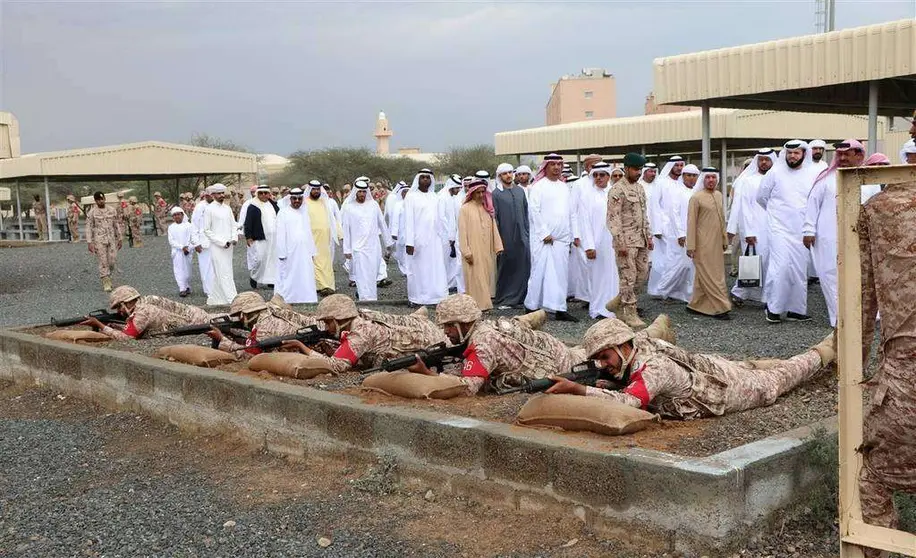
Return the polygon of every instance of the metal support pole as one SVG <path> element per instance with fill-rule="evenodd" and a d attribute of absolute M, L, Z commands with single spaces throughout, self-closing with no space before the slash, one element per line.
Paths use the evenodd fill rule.
<path fill-rule="evenodd" d="M 582 171 L 582 167 L 581 156 L 580 152 L 576 151 L 576 159 L 577 167 L 576 169 L 577 175 L 580 175 Z"/>
<path fill-rule="evenodd" d="M 727 183 L 727 140 L 722 137 L 720 149 L 720 186 L 723 197 L 723 205 L 726 209 L 728 206 L 729 197 Z"/>
<path fill-rule="evenodd" d="M 46 211 L 47 227 L 47 241 L 51 240 L 53 230 L 51 224 L 51 214 L 49 198 L 49 184 L 48 177 L 44 177 L 44 191 Z"/>
<path fill-rule="evenodd" d="M 871 80 L 869 84 L 868 115 L 868 153 L 874 153 L 877 151 L 877 130 L 879 85 L 877 80 Z"/>
<path fill-rule="evenodd" d="M 835 27 L 835 0 L 827 0 L 826 4 L 827 10 L 827 32 L 834 31 Z"/>
<path fill-rule="evenodd" d="M 711 135 L 710 108 L 708 103 L 704 102 L 701 109 L 702 149 L 701 166 L 705 167 L 710 165 L 711 155 Z"/>
<path fill-rule="evenodd" d="M 19 237 L 20 241 L 24 240 L 24 234 L 22 220 L 21 197 L 20 188 L 20 184 L 18 180 L 16 182 L 16 194 L 17 198 L 16 203 L 18 224 L 19 230 Z"/>
<path fill-rule="evenodd" d="M 179 199 L 181 195 L 180 186 L 180 179 L 176 177 L 175 180 L 175 199 L 177 200 Z"/>

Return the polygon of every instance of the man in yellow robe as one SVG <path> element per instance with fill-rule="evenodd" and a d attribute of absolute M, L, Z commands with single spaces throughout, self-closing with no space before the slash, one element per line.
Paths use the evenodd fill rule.
<path fill-rule="evenodd" d="M 494 210 L 491 195 L 487 190 L 487 181 L 479 178 L 466 185 L 467 193 L 458 216 L 458 231 L 466 293 L 474 298 L 481 310 L 488 310 L 492 308 L 492 298 L 495 291 L 496 256 L 503 251 L 503 244 L 494 220 Z"/>
<path fill-rule="evenodd" d="M 312 234 L 317 252 L 313 259 L 314 263 L 317 291 L 320 296 L 327 296 L 335 293 L 335 279 L 333 265 L 333 249 L 339 242 L 341 235 L 340 225 L 329 204 L 335 203 L 329 198 L 324 190 L 320 181 L 313 180 L 308 183 L 308 197 L 306 204 L 310 221 Z"/>

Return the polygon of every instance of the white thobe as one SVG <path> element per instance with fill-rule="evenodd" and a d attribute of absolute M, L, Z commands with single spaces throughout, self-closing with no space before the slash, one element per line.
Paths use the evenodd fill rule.
<path fill-rule="evenodd" d="M 583 250 L 595 250 L 597 256 L 592 260 L 587 260 L 587 278 L 590 296 L 589 305 L 589 314 L 591 318 L 604 317 L 614 317 L 614 314 L 606 309 L 606 304 L 619 293 L 619 278 L 612 235 L 607 227 L 607 200 L 610 186 L 601 189 L 589 184 L 589 188 L 582 189 L 579 202 L 579 210 L 581 237 L 581 246 Z"/>
<path fill-rule="evenodd" d="M 580 247 L 573 245 L 570 250 L 568 273 L 567 295 L 586 302 L 590 300 L 589 281 L 589 271 L 584 249 L 581 245 L 585 217 L 583 213 L 587 210 L 581 207 L 583 193 L 593 188 L 593 181 L 588 175 L 574 182 L 570 187 L 570 199 L 571 215 L 570 222 L 573 239 L 580 239 Z"/>
<path fill-rule="evenodd" d="M 253 249 L 255 253 L 255 266 L 250 271 L 251 278 L 261 285 L 272 285 L 276 283 L 277 279 L 276 230 L 277 213 L 270 202 L 262 202 L 258 200 L 253 203 L 260 211 L 262 228 L 266 239 L 254 241 L 249 248 L 249 254 Z"/>
<path fill-rule="evenodd" d="M 803 236 L 815 236 L 814 245 L 810 248 L 823 295 L 825 299 L 831 326 L 836 328 L 838 307 L 837 237 L 837 208 L 836 171 L 834 170 L 815 183 L 808 195 L 803 230 Z"/>
<path fill-rule="evenodd" d="M 678 239 L 686 238 L 689 201 L 695 191 L 679 183 L 672 183 L 672 189 L 666 192 L 666 203 L 670 209 L 668 215 L 670 221 L 669 228 L 670 235 L 666 251 L 666 259 L 663 273 L 658 283 L 658 293 L 664 298 L 672 298 L 689 303 L 692 297 L 694 282 L 695 271 L 692 259 L 687 256 L 686 247 L 679 244 Z"/>
<path fill-rule="evenodd" d="M 406 255 L 407 268 L 408 301 L 421 305 L 436 304 L 446 297 L 448 293 L 447 278 L 441 240 L 435 232 L 438 212 L 438 197 L 431 189 L 424 193 L 418 189 L 410 192 L 404 200 L 404 224 L 402 232 L 405 246 L 413 246 L 414 255 Z"/>
<path fill-rule="evenodd" d="M 458 252 L 458 234 L 457 207 L 455 201 L 456 196 L 452 196 L 446 187 L 438 193 L 439 199 L 437 209 L 438 214 L 437 221 L 437 231 L 442 243 L 444 261 L 446 269 L 448 289 L 457 289 L 459 285 L 459 276 L 461 272 L 461 256 Z M 455 249 L 455 258 L 451 257 L 451 247 L 454 243 Z"/>
<path fill-rule="evenodd" d="M 403 228 L 404 220 L 404 199 L 398 201 L 391 211 L 389 221 L 389 231 L 395 246 L 394 251 L 394 257 L 398 265 L 400 271 L 405 277 L 407 274 L 405 246 L 403 236 L 400 232 Z"/>
<path fill-rule="evenodd" d="M 232 211 L 228 204 L 214 201 L 208 207 L 204 216 L 204 234 L 210 243 L 210 260 L 212 272 L 212 283 L 207 301 L 207 305 L 223 305 L 230 304 L 237 294 L 234 278 L 233 267 L 233 257 L 234 245 L 237 239 L 236 232 L 236 225 Z"/>
<path fill-rule="evenodd" d="M 201 251 L 197 253 L 198 264 L 202 285 L 202 291 L 208 295 L 211 289 L 213 278 L 212 268 L 210 258 L 210 243 L 204 232 L 204 217 L 211 202 L 200 200 L 196 204 L 191 216 L 192 230 L 192 242 L 195 247 L 200 247 Z"/>
<path fill-rule="evenodd" d="M 343 251 L 345 255 L 350 255 L 351 271 L 357 286 L 357 294 L 360 301 L 377 301 L 377 273 L 380 263 L 385 264 L 379 239 L 382 239 L 386 246 L 390 246 L 392 241 L 381 211 L 376 203 L 368 201 L 361 203 L 355 201 L 346 205 L 342 211 Z"/>
<path fill-rule="evenodd" d="M 328 196 L 325 199 L 329 214 L 329 222 L 331 229 L 331 243 L 330 247 L 331 251 L 331 260 L 333 261 L 336 254 L 337 248 L 340 244 L 339 232 L 341 221 L 341 210 L 337 202 L 332 199 Z"/>
<path fill-rule="evenodd" d="M 247 211 L 253 201 L 257 201 L 257 198 L 249 198 L 243 202 L 240 208 L 237 229 L 237 236 L 243 237 L 244 235 L 243 226 L 247 215 Z M 257 248 L 253 247 L 246 247 L 246 268 L 249 272 L 249 276 L 257 268 L 258 262 L 258 255 Z"/>
<path fill-rule="evenodd" d="M 788 312 L 807 314 L 807 271 L 810 255 L 803 243 L 802 234 L 808 193 L 816 175 L 810 168 L 790 169 L 778 163 L 762 179 L 757 196 L 757 202 L 766 209 L 769 234 L 769 253 L 764 294 L 770 312 L 776 314 Z"/>
<path fill-rule="evenodd" d="M 184 291 L 190 288 L 191 267 L 193 258 L 192 241 L 192 232 L 193 228 L 191 223 L 186 219 L 179 223 L 174 223 L 170 224 L 167 230 L 167 236 L 169 244 L 171 248 L 171 257 L 174 277 L 176 281 L 179 291 Z M 184 254 L 184 248 L 188 248 L 188 253 Z"/>
<path fill-rule="evenodd" d="M 730 234 L 739 235 L 741 255 L 748 249 L 746 237 L 756 237 L 756 243 L 753 251 L 749 251 L 749 256 L 755 252 L 760 258 L 761 287 L 740 287 L 736 282 L 731 291 L 733 295 L 744 300 L 752 300 L 766 303 L 764 289 L 767 267 L 769 243 L 768 236 L 767 213 L 757 202 L 757 195 L 764 175 L 758 173 L 749 175 L 743 179 L 736 182 L 733 188 L 733 199 L 726 230 Z"/>
<path fill-rule="evenodd" d="M 531 250 L 531 274 L 529 278 L 525 306 L 532 311 L 541 308 L 554 312 L 566 311 L 566 299 L 568 292 L 568 277 L 569 247 L 573 240 L 571 224 L 570 189 L 563 181 L 551 180 L 545 177 L 533 184 L 528 198 L 530 227 L 529 239 Z M 551 244 L 545 244 L 544 239 L 548 236 L 552 236 L 553 240 Z"/>
<path fill-rule="evenodd" d="M 651 231 L 654 237 L 654 247 L 650 254 L 651 266 L 648 279 L 647 292 L 650 296 L 660 297 L 659 285 L 667 267 L 668 261 L 674 248 L 677 247 L 677 241 L 673 215 L 669 200 L 679 188 L 684 188 L 678 181 L 672 180 L 668 177 L 657 177 L 648 189 L 647 202 L 647 214 Z M 660 238 L 654 235 L 662 235 Z"/>
<path fill-rule="evenodd" d="M 277 260 L 277 280 L 274 291 L 286 302 L 292 304 L 317 302 L 315 271 L 313 257 L 318 253 L 312 234 L 308 209 L 303 205 L 298 209 L 294 209 L 289 205 L 281 209 L 277 215 L 275 252 Z"/>

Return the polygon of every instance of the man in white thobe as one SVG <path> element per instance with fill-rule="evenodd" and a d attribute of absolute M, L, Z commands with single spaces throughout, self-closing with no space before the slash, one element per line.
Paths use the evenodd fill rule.
<path fill-rule="evenodd" d="M 192 249 L 192 227 L 191 223 L 180 206 L 175 206 L 170 211 L 173 221 L 167 229 L 167 236 L 170 247 L 171 257 L 174 277 L 179 290 L 179 297 L 187 297 L 191 291 L 190 287 L 191 269 L 193 256 Z"/>
<path fill-rule="evenodd" d="M 590 173 L 591 182 L 580 193 L 578 214 L 580 219 L 581 244 L 587 263 L 587 279 L 590 293 L 589 308 L 589 316 L 594 319 L 605 317 L 615 317 L 614 313 L 608 310 L 605 305 L 619 294 L 619 281 L 615 250 L 612 236 L 607 226 L 607 211 L 610 176 L 610 164 L 603 162 L 593 163 Z"/>
<path fill-rule="evenodd" d="M 357 296 L 360 301 L 377 301 L 377 274 L 380 263 L 387 259 L 388 249 L 393 243 L 384 221 L 384 217 L 378 204 L 369 193 L 369 185 L 357 180 L 351 193 L 352 198 L 349 203 L 345 204 L 342 213 L 343 245 L 344 258 L 350 262 L 353 277 L 356 282 Z M 380 242 L 385 243 L 385 252 L 383 253 Z"/>
<path fill-rule="evenodd" d="M 532 170 L 526 165 L 520 165 L 515 169 L 514 178 L 516 186 L 520 187 L 527 197 L 532 176 Z"/>
<path fill-rule="evenodd" d="M 837 323 L 838 304 L 837 239 L 837 199 L 836 168 L 860 167 L 865 159 L 865 148 L 858 140 L 850 139 L 835 145 L 835 156 L 831 165 L 817 176 L 807 199 L 803 232 L 803 243 L 811 252 L 827 307 L 831 326 L 835 328 Z"/>
<path fill-rule="evenodd" d="M 191 217 L 192 229 L 192 242 L 194 250 L 197 254 L 198 264 L 202 285 L 202 290 L 205 295 L 209 295 L 211 285 L 213 280 L 212 273 L 212 268 L 210 260 L 210 244 L 204 233 L 204 218 L 207 209 L 212 201 L 212 197 L 207 189 L 201 192 L 198 202 L 194 207 Z"/>
<path fill-rule="evenodd" d="M 278 277 L 274 293 L 279 296 L 288 304 L 304 303 L 314 303 L 318 301 L 313 258 L 318 254 L 312 233 L 308 210 L 303 205 L 304 191 L 300 188 L 292 188 L 288 196 L 288 205 L 282 208 L 277 215 L 276 232 L 276 245 L 275 249 L 278 262 Z"/>
<path fill-rule="evenodd" d="M 461 257 L 458 245 L 458 211 L 461 205 L 456 202 L 459 193 L 462 188 L 462 178 L 458 175 L 452 175 L 447 179 L 446 183 L 439 193 L 437 225 L 437 231 L 443 245 L 443 251 L 449 290 L 451 292 L 464 292 L 462 277 Z"/>
<path fill-rule="evenodd" d="M 386 210 L 388 221 L 389 232 L 394 243 L 394 257 L 396 261 L 400 272 L 406 277 L 407 273 L 407 264 L 404 240 L 401 231 L 403 227 L 404 217 L 404 199 L 410 188 L 405 182 L 399 182 L 386 203 Z"/>
<path fill-rule="evenodd" d="M 765 303 L 764 289 L 769 249 L 767 212 L 756 201 L 761 182 L 776 162 L 775 152 L 769 148 L 759 149 L 751 162 L 734 181 L 731 206 L 726 229 L 730 241 L 735 235 L 739 236 L 741 254 L 760 256 L 761 287 L 742 287 L 736 282 L 731 291 L 733 303 L 740 306 L 745 301 L 750 300 Z"/>
<path fill-rule="evenodd" d="M 695 271 L 692 259 L 688 256 L 686 247 L 688 210 L 689 203 L 700 175 L 700 171 L 694 164 L 683 166 L 678 182 L 670 182 L 671 188 L 665 192 L 666 218 L 669 222 L 669 236 L 667 236 L 666 257 L 663 273 L 657 285 L 659 295 L 664 299 L 674 299 L 689 303 L 693 294 Z"/>
<path fill-rule="evenodd" d="M 249 262 L 255 265 L 250 270 L 250 284 L 253 289 L 257 289 L 259 284 L 273 288 L 277 278 L 276 238 L 276 219 L 278 208 L 277 204 L 271 197 L 270 188 L 266 185 L 261 185 L 256 190 L 256 197 L 247 209 L 243 226 L 243 230 L 248 250 Z"/>
<path fill-rule="evenodd" d="M 400 232 L 404 237 L 407 266 L 407 281 L 408 299 L 411 304 L 418 305 L 437 304 L 448 295 L 447 276 L 445 266 L 442 242 L 436 233 L 438 198 L 433 189 L 433 175 L 430 169 L 421 169 L 414 178 L 409 192 L 404 200 L 404 226 Z"/>
<path fill-rule="evenodd" d="M 683 183 L 681 176 L 685 163 L 683 157 L 676 155 L 670 157 L 653 183 L 654 187 L 652 191 L 654 199 L 647 197 L 647 214 L 654 239 L 654 247 L 650 255 L 650 269 L 647 287 L 647 292 L 649 296 L 658 298 L 663 296 L 659 289 L 659 284 L 668 266 L 669 259 L 676 258 L 681 254 L 677 243 L 678 233 L 674 219 L 674 213 L 671 206 L 674 196 L 679 196 Z"/>
<path fill-rule="evenodd" d="M 225 201 L 226 186 L 218 183 L 209 188 L 213 201 L 207 208 L 204 217 L 203 232 L 210 245 L 210 261 L 212 272 L 212 281 L 207 301 L 207 305 L 229 305 L 237 294 L 233 271 L 233 251 L 237 242 L 236 229 L 236 223 L 231 209 Z"/>
<path fill-rule="evenodd" d="M 561 178 L 563 167 L 563 158 L 555 153 L 545 157 L 531 186 L 528 201 L 530 225 L 531 272 L 524 306 L 532 311 L 542 308 L 555 315 L 556 320 L 579 321 L 567 312 L 566 298 L 568 291 L 568 270 L 570 246 L 573 241 L 571 222 L 570 189 Z"/>
<path fill-rule="evenodd" d="M 793 140 L 785 144 L 774 167 L 762 179 L 756 201 L 766 210 L 770 244 L 764 293 L 766 304 L 766 320 L 771 323 L 778 323 L 785 319 L 791 321 L 805 321 L 811 319 L 807 314 L 807 269 L 810 256 L 803 242 L 803 230 L 808 194 L 817 175 L 807 143 L 800 140 Z"/>
<path fill-rule="evenodd" d="M 602 160 L 600 155 L 592 154 L 586 156 L 583 160 L 585 171 L 579 179 L 574 181 L 567 181 L 570 187 L 571 227 L 573 238 L 573 245 L 570 250 L 570 259 L 568 269 L 568 287 L 567 301 L 575 299 L 586 302 L 590 302 L 589 277 L 589 271 L 585 251 L 581 244 L 583 233 L 582 229 L 584 216 L 580 214 L 581 208 L 580 203 L 583 192 L 590 189 L 593 185 L 590 173 L 594 165 Z"/>
<path fill-rule="evenodd" d="M 249 195 L 240 206 L 237 223 L 237 236 L 244 239 L 244 225 L 246 218 L 248 209 L 253 202 L 257 200 L 256 193 L 259 185 L 251 185 L 249 189 Z M 246 267 L 250 277 L 257 264 L 257 255 L 256 250 L 250 247 L 246 247 Z M 289 202 L 281 199 L 278 205 Z M 251 288 L 257 288 L 255 284 Z"/>

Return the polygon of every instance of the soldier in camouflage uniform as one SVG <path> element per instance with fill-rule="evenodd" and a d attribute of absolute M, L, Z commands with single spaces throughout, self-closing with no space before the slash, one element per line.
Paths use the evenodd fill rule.
<path fill-rule="evenodd" d="M 214 328 L 208 335 L 219 342 L 219 350 L 236 353 L 240 356 L 249 357 L 261 353 L 261 349 L 247 348 L 267 338 L 294 334 L 300 329 L 317 324 L 318 320 L 314 317 L 299 313 L 264 300 L 258 292 L 248 291 L 236 295 L 231 303 L 229 314 L 234 317 L 239 316 L 245 327 L 249 329 L 250 333 L 244 345 L 236 343 L 229 339 L 224 337 L 220 331 Z"/>
<path fill-rule="evenodd" d="M 863 359 L 866 363 L 875 334 L 876 316 L 880 313 L 880 346 L 877 372 L 866 384 L 872 405 L 864 419 L 864 436 L 861 448 L 864 466 L 860 474 L 860 495 L 863 517 L 868 524 L 897 529 L 898 517 L 892 498 L 894 491 L 916 492 L 916 358 L 916 305 L 912 303 L 916 286 L 916 228 L 916 194 L 911 183 L 888 186 L 869 200 L 861 210 L 857 226 L 861 258 L 862 280 L 862 337 Z M 866 551 L 866 556 L 878 556 L 878 552 Z"/>
<path fill-rule="evenodd" d="M 153 193 L 154 198 L 153 205 L 154 221 L 156 233 L 157 236 L 162 236 L 166 234 L 165 218 L 168 213 L 168 203 L 163 198 L 160 192 L 157 191 Z"/>
<path fill-rule="evenodd" d="M 124 192 L 116 192 L 117 200 L 115 207 L 118 218 L 118 223 L 121 233 L 122 238 L 126 235 L 127 229 L 128 203 L 124 198 Z"/>
<path fill-rule="evenodd" d="M 467 386 L 467 395 L 474 395 L 487 384 L 490 388 L 499 389 L 524 385 L 528 380 L 544 378 L 552 374 L 569 372 L 572 367 L 585 359 L 585 353 L 581 348 L 568 346 L 549 334 L 532 329 L 525 321 L 530 320 L 542 321 L 545 315 L 541 311 L 514 319 L 500 317 L 492 321 L 481 321 L 482 312 L 473 298 L 464 294 L 456 294 L 448 297 L 438 304 L 436 310 L 437 322 L 453 344 L 467 343 L 460 380 Z M 419 361 L 408 369 L 416 373 L 437 375 Z"/>
<path fill-rule="evenodd" d="M 142 209 L 138 203 L 137 198 L 132 195 L 129 199 L 129 206 L 127 210 L 128 217 L 128 221 L 133 241 L 133 247 L 142 247 L 143 243 L 141 230 L 143 218 L 143 214 Z"/>
<path fill-rule="evenodd" d="M 617 312 L 621 320 L 631 327 L 642 327 L 646 324 L 637 316 L 637 294 L 639 285 L 646 281 L 648 276 L 648 251 L 653 249 L 653 240 L 647 217 L 647 203 L 643 186 L 639 181 L 641 170 L 645 163 L 645 158 L 639 154 L 629 153 L 624 158 L 625 176 L 611 187 L 608 195 L 607 226 L 613 238 L 620 281 L 619 295 L 606 305 L 610 311 Z"/>
<path fill-rule="evenodd" d="M 410 315 L 395 315 L 366 310 L 358 310 L 353 300 L 346 295 L 336 294 L 324 298 L 318 305 L 317 316 L 324 324 L 327 331 L 339 335 L 340 345 L 331 357 L 321 355 L 297 341 L 287 344 L 305 354 L 313 354 L 327 361 L 329 372 L 340 373 L 356 369 L 361 361 L 365 367 L 378 366 L 382 361 L 407 355 L 441 342 L 449 342 L 443 332 L 426 317 L 426 311 L 424 307 Z"/>
<path fill-rule="evenodd" d="M 73 195 L 68 195 L 66 199 L 68 200 L 67 220 L 70 236 L 70 242 L 77 242 L 80 240 L 79 229 L 79 218 L 81 211 L 80 207 Z"/>
<path fill-rule="evenodd" d="M 603 381 L 595 387 L 588 387 L 554 375 L 555 384 L 547 393 L 568 393 L 607 398 L 629 406 L 652 410 L 669 418 L 686 420 L 716 416 L 772 405 L 778 397 L 812 378 L 835 359 L 834 337 L 832 333 L 814 348 L 787 360 L 731 361 L 717 355 L 693 354 L 661 339 L 650 338 L 645 330 L 637 333 L 618 319 L 607 318 L 590 327 L 583 339 L 584 353 L 601 365 L 615 381 L 624 386 L 620 391 L 606 389 Z"/>
<path fill-rule="evenodd" d="M 34 201 L 31 207 L 38 235 L 38 240 L 42 241 L 48 239 L 47 232 L 47 215 L 46 208 L 39 195 L 34 195 Z"/>
<path fill-rule="evenodd" d="M 96 191 L 93 196 L 96 204 L 87 214 L 87 240 L 89 252 L 93 253 L 98 261 L 98 269 L 103 289 L 107 292 L 111 291 L 112 285 L 110 276 L 116 260 L 117 251 L 122 247 L 121 232 L 117 222 L 117 211 L 112 207 L 106 205 L 104 193 Z"/>
<path fill-rule="evenodd" d="M 194 306 L 182 304 L 160 296 L 141 296 L 137 290 L 127 285 L 122 285 L 112 291 L 109 297 L 110 308 L 119 312 L 126 320 L 126 326 L 121 330 L 102 324 L 95 318 L 89 318 L 81 324 L 98 328 L 101 332 L 116 340 L 138 339 L 180 327 L 194 324 L 207 323 L 216 316 Z"/>

